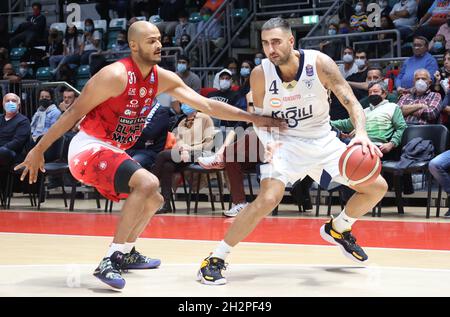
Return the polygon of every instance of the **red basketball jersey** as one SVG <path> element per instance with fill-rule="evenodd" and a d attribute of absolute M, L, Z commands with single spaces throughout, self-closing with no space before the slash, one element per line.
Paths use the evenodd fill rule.
<path fill-rule="evenodd" d="M 157 92 L 158 82 L 157 65 L 153 67 L 147 78 L 144 79 L 138 67 L 130 57 L 117 61 L 124 65 L 127 72 L 128 80 L 126 88 L 119 96 L 110 98 L 96 107 L 86 115 L 81 124 L 81 130 L 90 135 L 113 145 L 121 149 L 125 150 L 133 146 L 141 134 L 146 122 L 146 118 L 150 111 Z"/>

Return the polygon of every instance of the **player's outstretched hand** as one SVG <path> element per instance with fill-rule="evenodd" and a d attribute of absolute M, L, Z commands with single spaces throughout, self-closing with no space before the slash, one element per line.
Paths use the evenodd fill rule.
<path fill-rule="evenodd" d="M 29 184 L 36 183 L 39 169 L 40 171 L 45 172 L 44 166 L 45 162 L 43 153 L 34 147 L 28 154 L 23 162 L 15 167 L 14 170 L 16 171 L 24 168 L 20 178 L 22 182 L 29 173 Z"/>
<path fill-rule="evenodd" d="M 275 118 L 264 116 L 255 115 L 254 117 L 253 115 L 253 124 L 258 127 L 273 127 L 278 128 L 282 130 L 287 129 L 287 124 L 285 120 L 280 118 Z"/>
<path fill-rule="evenodd" d="M 383 155 L 379 148 L 374 144 L 371 142 L 367 135 L 360 135 L 356 134 L 355 136 L 348 145 L 347 147 L 350 147 L 356 144 L 361 144 L 362 146 L 362 150 L 365 155 L 368 149 L 372 157 L 375 155 L 382 157 Z"/>

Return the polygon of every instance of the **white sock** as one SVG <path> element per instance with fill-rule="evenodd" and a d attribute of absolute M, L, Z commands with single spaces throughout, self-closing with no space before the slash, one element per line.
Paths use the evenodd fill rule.
<path fill-rule="evenodd" d="M 215 251 L 212 253 L 211 257 L 215 257 L 225 260 L 228 255 L 230 254 L 232 247 L 227 244 L 223 239 L 219 244 Z"/>
<path fill-rule="evenodd" d="M 131 243 L 127 243 L 129 242 L 125 243 L 124 250 L 124 254 L 130 253 L 133 248 L 134 248 L 135 244 L 135 242 Z"/>
<path fill-rule="evenodd" d="M 106 257 L 110 257 L 114 252 L 118 251 L 122 253 L 124 253 L 125 244 L 119 244 L 111 243 L 111 244 L 108 251 L 106 255 Z"/>
<path fill-rule="evenodd" d="M 335 230 L 340 233 L 350 230 L 352 226 L 358 219 L 349 217 L 345 212 L 345 208 L 337 217 L 333 219 L 332 225 L 334 229 Z"/>

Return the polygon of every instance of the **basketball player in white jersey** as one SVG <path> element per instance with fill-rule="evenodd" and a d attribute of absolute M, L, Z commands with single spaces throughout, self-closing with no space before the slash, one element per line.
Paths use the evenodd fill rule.
<path fill-rule="evenodd" d="M 355 185 L 351 186 L 339 173 L 338 165 L 339 159 L 346 147 L 331 130 L 329 112 L 328 94 L 330 90 L 336 95 L 347 110 L 357 133 L 349 145 L 362 144 L 364 152 L 369 151 L 373 155 L 383 156 L 378 148 L 370 142 L 365 130 L 365 117 L 361 106 L 353 94 L 349 85 L 341 75 L 335 62 L 326 55 L 314 50 L 294 50 L 294 40 L 289 23 L 281 18 L 272 18 L 263 25 L 261 34 L 264 51 L 268 59 L 264 59 L 261 65 L 253 70 L 250 80 L 254 103 L 255 111 L 270 116 L 286 119 L 289 128 L 276 134 L 270 131 L 256 128 L 259 137 L 265 146 L 276 143 L 278 147 L 274 152 L 270 163 L 261 166 L 261 186 L 259 196 L 238 214 L 225 236 L 213 253 L 203 261 L 197 277 L 202 283 L 216 285 L 225 284 L 226 280 L 222 275 L 222 271 L 225 267 L 225 260 L 231 249 L 251 233 L 258 223 L 278 205 L 283 197 L 286 186 L 308 175 L 325 187 L 332 179 L 350 187 L 356 191 L 338 217 L 330 220 L 320 228 L 320 234 L 325 240 L 340 247 L 344 255 L 358 262 L 365 262 L 368 258 L 351 233 L 352 224 L 376 205 L 387 191 L 387 184 L 380 175 L 373 184 L 367 186 Z"/>

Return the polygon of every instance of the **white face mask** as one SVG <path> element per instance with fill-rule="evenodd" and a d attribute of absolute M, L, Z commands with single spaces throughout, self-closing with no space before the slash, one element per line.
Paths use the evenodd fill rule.
<path fill-rule="evenodd" d="M 428 88 L 428 85 L 424 80 L 420 79 L 415 82 L 415 87 L 417 91 L 421 93 L 425 92 Z"/>
<path fill-rule="evenodd" d="M 230 89 L 231 85 L 231 80 L 221 79 L 223 80 L 219 80 L 219 86 L 221 90 L 226 90 Z"/>
<path fill-rule="evenodd" d="M 345 63 L 352 63 L 353 61 L 353 56 L 350 54 L 345 54 L 343 57 L 344 64 Z"/>
<path fill-rule="evenodd" d="M 355 59 L 355 63 L 359 69 L 363 69 L 365 66 L 366 60 L 364 59 Z"/>

